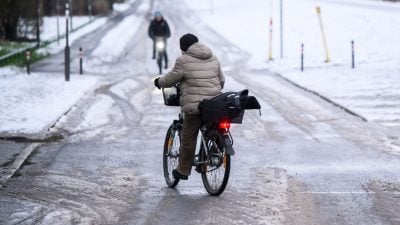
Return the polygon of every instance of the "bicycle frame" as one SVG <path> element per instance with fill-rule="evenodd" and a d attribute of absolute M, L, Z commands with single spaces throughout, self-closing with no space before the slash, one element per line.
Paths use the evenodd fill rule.
<path fill-rule="evenodd" d="M 202 124 L 199 130 L 200 132 L 200 142 L 199 150 L 196 152 L 192 162 L 192 166 L 196 167 L 196 171 L 200 173 L 203 181 L 204 186 L 209 194 L 215 196 L 220 195 L 224 190 L 228 182 L 230 170 L 230 157 L 233 151 L 232 145 L 233 141 L 229 131 L 230 124 L 226 123 L 221 126 L 221 124 L 208 122 Z M 176 168 L 178 160 L 180 156 L 180 147 L 182 143 L 181 136 L 183 125 L 183 118 L 182 114 L 179 114 L 179 120 L 174 120 L 167 132 L 167 135 L 164 144 L 164 153 L 163 160 L 164 176 L 169 187 L 175 187 L 178 183 L 180 179 L 176 179 L 171 175 L 172 171 Z"/>
<path fill-rule="evenodd" d="M 219 133 L 223 137 L 225 153 L 229 155 L 234 155 L 234 151 L 232 145 L 233 145 L 233 141 L 232 137 L 228 128 L 224 129 L 217 129 L 217 124 L 203 124 L 200 129 L 201 144 L 204 150 L 204 151 L 208 152 L 210 151 L 210 147 L 206 144 L 208 140 L 209 140 L 206 133 L 214 130 Z M 194 166 L 198 166 L 199 165 L 208 163 L 207 158 L 206 161 L 200 161 L 199 157 L 200 159 L 201 150 L 199 150 L 195 156 L 194 162 Z M 218 145 L 215 141 L 216 140 L 212 140 L 213 145 L 217 147 L 218 153 L 221 154 L 223 153 L 220 148 L 221 146 Z"/>

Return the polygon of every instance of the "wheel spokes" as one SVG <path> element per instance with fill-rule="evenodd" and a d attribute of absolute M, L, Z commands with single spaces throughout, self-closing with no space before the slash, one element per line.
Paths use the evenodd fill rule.
<path fill-rule="evenodd" d="M 224 156 L 222 158 L 225 162 L 223 162 L 217 166 L 212 165 L 211 161 L 207 166 L 207 180 L 208 180 L 211 187 L 215 190 L 219 189 L 223 182 L 224 177 L 225 175 L 226 163 L 225 158 L 225 153 Z"/>

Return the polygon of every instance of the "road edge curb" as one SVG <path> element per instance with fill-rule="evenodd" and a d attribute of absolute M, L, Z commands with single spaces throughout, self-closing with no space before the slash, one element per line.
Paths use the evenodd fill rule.
<path fill-rule="evenodd" d="M 42 138 L 34 139 L 35 143 L 31 143 L 14 158 L 11 165 L 3 169 L 5 175 L 0 177 L 0 189 L 5 187 L 7 182 L 22 166 L 29 157 L 30 157 L 34 150 L 38 149 L 41 146 L 46 142 L 45 140 L 50 138 L 54 136 L 54 133 L 57 138 L 59 134 L 53 132 L 50 130 L 54 128 L 59 123 L 61 118 L 68 115 L 68 114 L 79 102 L 88 97 L 92 95 L 99 87 L 99 80 L 93 85 L 93 87 L 87 90 L 71 107 L 58 117 L 58 119 L 51 125 L 47 129 L 47 131 Z M 12 137 L 8 137 L 4 139 L 12 139 Z"/>
<path fill-rule="evenodd" d="M 337 107 L 343 110 L 347 113 L 359 118 L 363 121 L 366 122 L 368 122 L 368 120 L 364 117 L 359 114 L 340 104 L 328 98 L 317 92 L 307 88 L 287 78 L 279 73 L 273 72 L 273 74 L 284 80 L 301 89 L 308 92 L 313 94 L 328 102 L 336 107 Z"/>
<path fill-rule="evenodd" d="M 6 184 L 9 179 L 21 168 L 24 163 L 29 157 L 33 152 L 35 150 L 41 146 L 43 144 L 41 143 L 32 143 L 27 147 L 14 159 L 12 164 L 7 168 L 5 169 L 6 175 L 2 176 L 0 179 L 0 188 L 3 188 Z"/>

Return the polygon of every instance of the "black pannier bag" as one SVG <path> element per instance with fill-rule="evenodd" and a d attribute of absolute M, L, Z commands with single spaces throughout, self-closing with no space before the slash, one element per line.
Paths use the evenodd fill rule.
<path fill-rule="evenodd" d="M 218 123 L 222 120 L 227 118 L 233 123 L 242 123 L 244 112 L 247 109 L 261 109 L 260 104 L 254 96 L 248 96 L 248 90 L 244 90 L 239 92 L 228 92 L 220 94 L 213 98 L 206 100 L 201 101 L 198 107 L 202 115 L 202 120 L 208 122 L 214 122 Z"/>
<path fill-rule="evenodd" d="M 168 106 L 180 106 L 180 87 L 178 86 L 174 86 L 170 88 L 163 88 L 162 91 L 163 94 L 164 104 Z"/>

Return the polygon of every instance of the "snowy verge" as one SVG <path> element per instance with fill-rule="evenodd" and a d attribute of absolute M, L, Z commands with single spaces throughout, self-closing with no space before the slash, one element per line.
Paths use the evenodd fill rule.
<path fill-rule="evenodd" d="M 359 68 L 354 69 L 344 66 L 339 66 L 328 70 L 319 68 L 310 69 L 302 73 L 295 71 L 286 71 L 283 75 L 293 81 L 321 94 L 359 114 L 363 115 L 369 121 L 377 122 L 386 126 L 400 126 L 400 93 L 400 85 L 397 80 L 400 74 L 400 68 L 389 62 L 379 63 L 367 65 L 360 65 Z"/>
<path fill-rule="evenodd" d="M 97 82 L 97 78 L 85 75 L 78 78 L 72 75 L 71 82 L 65 82 L 62 74 L 33 73 L 29 76 L 24 74 L 20 74 L 11 76 L 3 76 L 0 85 L 0 121 L 2 121 L 0 125 L 0 136 L 6 137 L 21 136 L 31 138 L 44 138 L 50 127 L 55 124 L 57 120 L 71 108 L 83 95 L 96 86 Z"/>
<path fill-rule="evenodd" d="M 66 21 L 65 16 L 53 16 L 51 17 L 44 17 L 43 20 L 43 25 L 42 27 L 40 36 L 41 40 L 53 40 L 57 39 L 57 26 L 58 28 L 58 32 L 60 36 L 65 35 L 66 29 Z M 90 20 L 91 20 L 89 16 L 73 16 L 73 28 L 76 28 L 86 24 L 90 22 Z"/>
<path fill-rule="evenodd" d="M 262 69 L 266 72 L 270 71 L 278 73 L 304 87 L 320 94 L 366 118 L 370 121 L 375 122 L 388 126 L 400 127 L 400 90 L 398 80 L 400 73 L 399 61 L 400 57 L 400 30 L 392 29 L 400 24 L 399 5 L 394 3 L 353 0 L 349 1 L 339 0 L 318 1 L 300 0 L 284 4 L 283 50 L 284 58 L 280 58 L 279 14 L 280 0 L 254 0 L 251 5 L 244 0 L 221 0 L 211 5 L 209 1 L 195 0 L 185 0 L 188 6 L 198 14 L 200 18 L 227 39 L 247 52 L 251 55 L 248 66 L 254 69 Z M 325 63 L 325 53 L 316 7 L 321 7 L 321 14 L 327 41 L 331 63 Z M 272 60 L 268 61 L 269 49 L 269 20 L 273 19 L 272 36 Z M 351 69 L 351 40 L 355 40 L 355 59 L 356 69 Z M 304 72 L 300 71 L 300 44 L 304 42 L 304 63 L 305 67 Z M 219 46 L 213 46 L 218 53 Z"/>
<path fill-rule="evenodd" d="M 94 21 L 75 31 L 69 34 L 69 44 L 71 45 L 77 40 L 83 36 L 90 33 L 94 31 L 105 24 L 107 22 L 108 18 L 102 17 L 103 18 L 98 18 L 94 20 Z M 65 38 L 61 38 L 59 43 L 55 42 L 52 43 L 45 47 L 38 50 L 38 53 L 47 54 L 53 54 L 57 53 L 61 51 L 65 48 Z"/>

